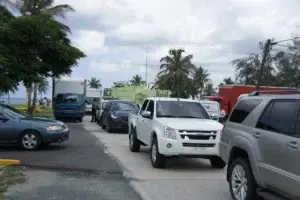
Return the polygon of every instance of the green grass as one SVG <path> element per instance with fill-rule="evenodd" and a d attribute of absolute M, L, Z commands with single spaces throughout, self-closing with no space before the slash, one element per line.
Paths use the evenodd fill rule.
<path fill-rule="evenodd" d="M 7 191 L 8 187 L 12 185 L 24 183 L 25 181 L 25 177 L 20 168 L 11 166 L 1 166 L 0 164 L 0 200 L 6 200 L 4 193 Z"/>
<path fill-rule="evenodd" d="M 41 112 L 34 112 L 32 115 L 35 117 L 49 118 L 53 118 L 53 111 L 52 107 L 49 107 L 45 110 L 41 109 L 43 108 L 39 106 L 35 107 L 40 109 L 38 110 Z M 27 107 L 24 105 L 14 105 L 13 107 L 25 113 L 27 112 Z"/>

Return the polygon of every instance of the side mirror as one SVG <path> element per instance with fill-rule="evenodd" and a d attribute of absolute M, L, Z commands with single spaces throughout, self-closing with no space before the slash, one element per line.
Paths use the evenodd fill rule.
<path fill-rule="evenodd" d="M 212 121 L 213 120 L 218 120 L 219 116 L 215 114 L 211 114 Z"/>
<path fill-rule="evenodd" d="M 151 112 L 149 111 L 143 111 L 142 114 L 142 116 L 146 118 L 150 118 L 151 116 Z"/>
<path fill-rule="evenodd" d="M 9 120 L 10 119 L 4 116 L 0 116 L 0 121 L 1 121 L 5 122 Z"/>

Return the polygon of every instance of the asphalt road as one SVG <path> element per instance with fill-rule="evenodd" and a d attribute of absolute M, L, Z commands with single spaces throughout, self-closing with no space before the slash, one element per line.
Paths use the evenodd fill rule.
<path fill-rule="evenodd" d="M 8 198 L 12 200 L 38 200 L 42 199 L 49 200 L 66 200 L 64 199 L 80 200 L 141 200 L 140 196 L 130 185 L 128 180 L 124 178 L 122 170 L 116 161 L 107 154 L 105 148 L 97 139 L 97 138 L 85 130 L 82 124 L 68 124 L 71 131 L 71 135 L 69 141 L 61 144 L 55 145 L 33 152 L 22 151 L 17 147 L 5 147 L 0 148 L 0 158 L 20 159 L 24 167 L 22 168 L 27 178 L 26 183 L 14 186 L 10 188 L 7 194 Z"/>
<path fill-rule="evenodd" d="M 77 170 L 81 170 L 95 172 L 120 173 L 122 172 L 121 169 L 116 162 L 105 153 L 105 147 L 91 134 L 84 129 L 81 124 L 71 123 L 67 125 L 71 129 L 70 137 L 69 141 L 59 144 L 54 144 L 44 148 L 38 151 L 22 151 L 17 147 L 0 147 L 0 158 L 17 159 L 21 160 L 21 163 L 26 166 L 37 167 L 47 169 L 58 169 Z"/>
<path fill-rule="evenodd" d="M 200 159 L 179 159 L 169 160 L 165 169 L 156 169 L 152 167 L 150 161 L 149 150 L 143 147 L 140 153 L 131 153 L 129 149 L 128 135 L 119 133 L 109 134 L 105 131 L 95 124 L 88 123 L 86 118 L 83 123 L 84 127 L 98 138 L 107 148 L 107 152 L 116 158 L 124 169 L 126 177 L 128 178 L 135 189 L 140 193 L 144 200 L 182 200 L 186 199 L 193 200 L 231 200 L 228 184 L 225 179 L 226 169 L 212 169 L 208 161 Z"/>

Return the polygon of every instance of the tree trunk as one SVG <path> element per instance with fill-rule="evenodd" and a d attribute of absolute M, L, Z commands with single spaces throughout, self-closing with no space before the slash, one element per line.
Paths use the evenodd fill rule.
<path fill-rule="evenodd" d="M 27 97 L 27 113 L 30 114 L 31 101 L 32 91 L 32 87 L 26 87 Z"/>
<path fill-rule="evenodd" d="M 33 96 L 32 103 L 30 109 L 30 114 L 32 114 L 34 112 L 36 105 L 37 96 L 38 92 L 38 87 L 37 83 L 34 83 L 33 86 Z"/>

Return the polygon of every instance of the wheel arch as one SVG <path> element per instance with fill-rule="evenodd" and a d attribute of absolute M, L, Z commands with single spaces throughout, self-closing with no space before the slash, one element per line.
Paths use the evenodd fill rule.
<path fill-rule="evenodd" d="M 34 132 L 38 134 L 40 136 L 41 142 L 43 142 L 43 138 L 40 132 L 34 129 L 29 128 L 27 129 L 26 129 L 20 132 L 18 136 L 18 143 L 20 141 L 22 136 L 27 132 Z"/>

